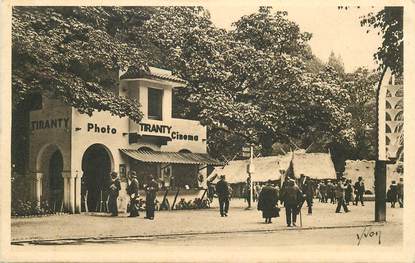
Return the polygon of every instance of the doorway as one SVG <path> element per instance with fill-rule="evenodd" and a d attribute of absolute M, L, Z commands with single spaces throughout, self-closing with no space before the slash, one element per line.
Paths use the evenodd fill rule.
<path fill-rule="evenodd" d="M 49 163 L 48 172 L 48 203 L 50 207 L 53 211 L 63 211 L 63 197 L 64 181 L 62 176 L 63 166 L 63 158 L 61 152 L 57 149 L 51 156 Z"/>
<path fill-rule="evenodd" d="M 110 182 L 110 173 L 112 170 L 112 160 L 110 152 L 103 144 L 93 144 L 85 152 L 82 159 L 82 167 L 83 173 L 81 189 L 82 197 L 82 211 L 95 212 L 106 212 L 107 210 L 106 201 L 108 197 L 108 190 Z"/>

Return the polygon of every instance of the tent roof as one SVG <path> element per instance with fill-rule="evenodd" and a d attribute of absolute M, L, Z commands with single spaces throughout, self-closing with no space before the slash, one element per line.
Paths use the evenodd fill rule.
<path fill-rule="evenodd" d="M 121 152 L 134 159 L 142 162 L 151 163 L 161 163 L 184 164 L 197 164 L 218 165 L 222 165 L 221 162 L 211 157 L 207 154 L 195 153 L 189 153 L 167 152 L 161 152 L 140 150 L 124 149 L 120 149 Z"/>
<path fill-rule="evenodd" d="M 337 178 L 335 169 L 330 154 L 326 153 L 308 153 L 294 152 L 292 161 L 294 176 L 300 179 L 300 175 L 303 174 L 310 177 L 312 179 L 335 179 Z"/>
<path fill-rule="evenodd" d="M 291 154 L 284 155 L 263 157 L 254 158 L 253 162 L 255 169 L 253 176 L 253 182 L 265 182 L 269 180 L 279 180 L 281 176 L 280 170 L 287 170 L 291 159 Z M 226 166 L 222 167 L 216 167 L 209 177 L 208 180 L 210 179 L 214 181 L 218 180 L 218 175 L 224 174 L 226 177 L 226 181 L 233 184 L 246 182 L 248 176 L 247 167 L 249 163 L 249 160 L 238 160 L 234 161 L 230 161 Z"/>

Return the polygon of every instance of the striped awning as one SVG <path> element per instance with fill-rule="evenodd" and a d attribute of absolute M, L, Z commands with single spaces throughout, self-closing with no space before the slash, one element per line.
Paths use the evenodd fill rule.
<path fill-rule="evenodd" d="M 194 164 L 201 165 L 199 164 L 212 165 L 223 165 L 223 163 L 211 157 L 208 154 L 194 153 L 165 152 L 149 151 L 142 150 L 124 149 L 120 149 L 121 152 L 134 159 L 141 162 L 150 163 L 160 163 L 183 164 Z"/>

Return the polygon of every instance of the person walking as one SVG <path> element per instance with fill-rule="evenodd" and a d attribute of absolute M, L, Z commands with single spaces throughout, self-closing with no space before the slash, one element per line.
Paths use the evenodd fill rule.
<path fill-rule="evenodd" d="M 117 173 L 116 172 L 112 172 L 110 176 L 111 176 L 111 181 L 109 189 L 108 204 L 109 211 L 111 214 L 111 216 L 118 216 L 118 210 L 117 199 L 119 195 L 119 190 L 120 192 L 121 188 L 120 180 Z"/>
<path fill-rule="evenodd" d="M 302 201 L 302 195 L 303 195 L 300 189 L 296 184 L 295 186 L 295 182 L 293 179 L 289 179 L 287 183 L 286 184 L 284 189 L 282 189 L 282 193 L 281 200 L 283 201 L 286 213 L 286 222 L 288 227 L 295 226 L 296 226 L 296 221 L 298 210 L 298 206 Z"/>
<path fill-rule="evenodd" d="M 278 199 L 278 193 L 276 187 L 275 189 L 271 183 L 271 180 L 269 180 L 266 186 L 264 186 L 259 194 L 258 202 L 257 206 L 258 210 L 262 211 L 262 215 L 265 219 L 265 223 L 272 223 L 271 218 L 278 217 L 279 217 L 279 208 L 277 207 Z"/>
<path fill-rule="evenodd" d="M 360 176 L 359 175 L 358 180 L 354 185 L 355 199 L 354 205 L 358 206 L 358 201 L 360 201 L 362 206 L 364 206 L 363 197 L 365 190 L 365 186 L 363 180 L 364 179 Z"/>
<path fill-rule="evenodd" d="M 220 213 L 221 217 L 228 216 L 229 202 L 229 198 L 230 194 L 229 189 L 229 185 L 227 181 L 226 183 L 225 176 L 226 175 L 221 175 L 219 180 L 216 185 L 216 193 L 218 197 L 220 209 Z"/>
<path fill-rule="evenodd" d="M 157 183 L 152 175 L 150 175 L 150 181 L 147 185 L 145 189 L 146 191 L 146 217 L 144 218 L 148 219 L 153 220 L 155 216 L 155 215 L 156 195 L 158 190 L 158 183 Z"/>
<path fill-rule="evenodd" d="M 303 186 L 302 191 L 305 196 L 306 201 L 307 203 L 308 211 L 308 215 L 310 215 L 312 214 L 312 210 L 314 193 L 314 188 L 313 183 L 308 175 L 307 177 L 306 175 L 305 180 Z"/>
<path fill-rule="evenodd" d="M 388 198 L 391 204 L 391 208 L 395 208 L 395 205 L 398 199 L 398 187 L 395 180 L 394 179 L 389 187 L 388 196 Z"/>
<path fill-rule="evenodd" d="M 251 180 L 250 176 L 248 176 L 246 181 L 245 192 L 245 198 L 248 204 L 248 209 L 251 208 Z"/>
<path fill-rule="evenodd" d="M 335 196 L 335 185 L 330 181 L 332 180 L 328 180 L 327 189 L 327 199 L 331 198 L 330 199 L 330 203 L 332 204 L 335 204 L 336 203 Z"/>
<path fill-rule="evenodd" d="M 343 208 L 346 213 L 350 211 L 347 206 L 345 202 L 345 191 L 347 187 L 346 186 L 344 180 L 344 178 L 341 179 L 343 180 L 339 180 L 335 188 L 335 195 L 337 199 L 337 207 L 335 212 L 339 214 L 342 206 Z"/>
<path fill-rule="evenodd" d="M 327 203 L 327 185 L 325 181 L 323 181 L 322 183 L 321 181 L 320 190 L 322 201 L 323 203 Z"/>
<path fill-rule="evenodd" d="M 400 208 L 403 208 L 404 192 L 403 178 L 400 178 L 398 183 L 397 185 L 398 201 Z"/>
<path fill-rule="evenodd" d="M 139 195 L 139 184 L 137 178 L 136 172 L 135 171 L 131 171 L 131 181 L 127 188 L 127 193 L 130 197 L 129 210 L 130 214 L 129 217 L 135 217 L 139 216 L 139 199 L 138 201 Z"/>
<path fill-rule="evenodd" d="M 349 179 L 346 180 L 345 198 L 346 205 L 349 205 L 349 202 L 352 201 L 353 189 L 351 182 L 351 180 Z"/>

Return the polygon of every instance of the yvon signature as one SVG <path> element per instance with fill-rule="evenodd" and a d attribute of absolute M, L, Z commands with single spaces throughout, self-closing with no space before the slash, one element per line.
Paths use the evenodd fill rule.
<path fill-rule="evenodd" d="M 356 233 L 358 242 L 357 245 L 359 246 L 363 238 L 364 239 L 372 239 L 377 238 L 379 246 L 381 243 L 381 231 L 373 231 L 371 227 L 367 228 L 366 225 L 361 233 L 362 234 L 357 234 Z"/>

